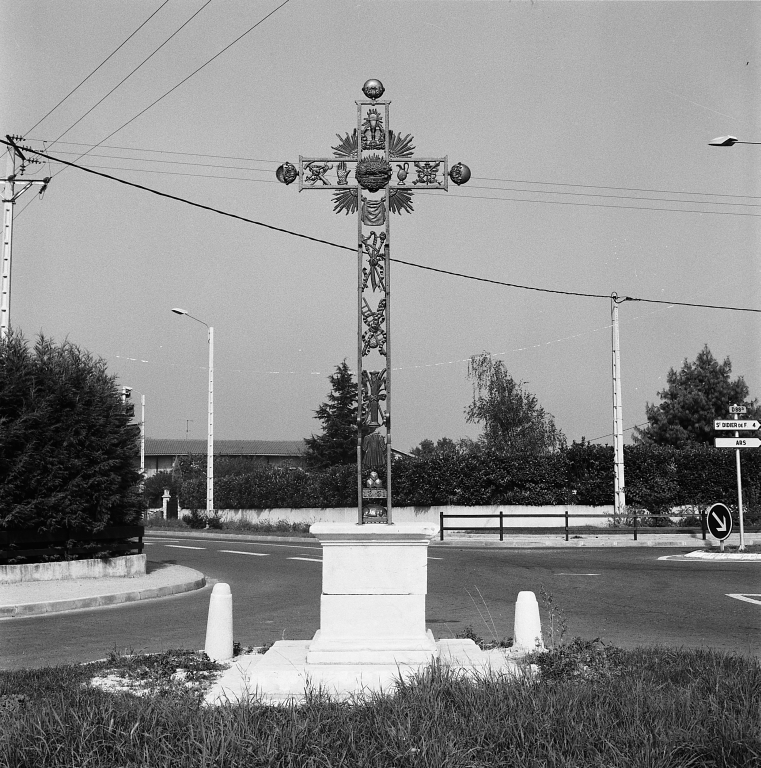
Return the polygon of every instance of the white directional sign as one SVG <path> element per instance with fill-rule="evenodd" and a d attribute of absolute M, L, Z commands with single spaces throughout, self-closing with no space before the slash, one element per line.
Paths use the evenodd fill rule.
<path fill-rule="evenodd" d="M 708 529 L 712 536 L 722 541 L 730 535 L 732 530 L 732 520 L 731 513 L 727 506 L 720 503 L 711 506 L 707 513 L 706 521 Z"/>
<path fill-rule="evenodd" d="M 756 448 L 761 447 L 761 439 L 753 437 L 728 437 L 724 438 L 714 438 L 715 447 L 724 448 Z"/>
<path fill-rule="evenodd" d="M 754 420 L 714 420 L 714 429 L 719 430 L 757 431 L 761 426 L 761 422 Z"/>
<path fill-rule="evenodd" d="M 742 414 L 747 412 L 747 408 L 745 406 L 737 405 L 731 405 L 729 408 L 729 412 L 732 414 Z"/>

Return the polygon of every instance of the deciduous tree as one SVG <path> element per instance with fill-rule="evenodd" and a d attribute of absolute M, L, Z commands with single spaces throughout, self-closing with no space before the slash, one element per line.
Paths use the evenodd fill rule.
<path fill-rule="evenodd" d="M 483 424 L 483 431 L 478 441 L 486 448 L 500 453 L 516 451 L 537 454 L 553 453 L 566 446 L 566 439 L 561 430 L 556 427 L 553 416 L 545 411 L 539 404 L 536 396 L 524 389 L 523 382 L 515 381 L 506 369 L 502 361 L 494 360 L 490 353 L 484 352 L 469 359 L 468 376 L 473 382 L 473 401 L 466 409 L 466 422 Z"/>

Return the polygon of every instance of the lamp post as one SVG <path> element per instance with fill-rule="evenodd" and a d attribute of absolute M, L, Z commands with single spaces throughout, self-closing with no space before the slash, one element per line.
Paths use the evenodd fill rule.
<path fill-rule="evenodd" d="M 140 471 L 144 481 L 145 477 L 145 395 L 141 393 L 141 409 L 140 432 L 141 458 L 140 456 Z M 132 387 L 122 386 L 122 398 L 126 406 L 126 401 L 131 397 Z"/>
<path fill-rule="evenodd" d="M 745 550 L 743 520 L 741 473 L 740 449 L 735 451 L 736 457 L 737 488 L 738 498 L 738 508 L 740 528 L 740 542 L 739 551 Z M 743 141 L 732 135 L 729 135 L 716 138 L 708 142 L 709 146 L 733 146 L 736 144 L 742 144 L 761 145 L 761 142 Z M 735 436 L 739 436 L 739 432 L 735 432 Z"/>
<path fill-rule="evenodd" d="M 209 358 L 208 368 L 209 372 L 208 381 L 208 421 L 207 444 L 207 514 L 212 514 L 214 509 L 213 492 L 213 361 L 214 339 L 213 327 L 201 320 L 189 314 L 186 310 L 179 308 L 172 308 L 171 311 L 179 315 L 184 315 L 206 326 L 208 330 Z"/>

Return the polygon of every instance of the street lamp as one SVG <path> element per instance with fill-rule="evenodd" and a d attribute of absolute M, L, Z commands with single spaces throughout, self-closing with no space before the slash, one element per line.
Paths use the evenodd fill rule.
<path fill-rule="evenodd" d="M 735 450 L 736 458 L 737 487 L 738 499 L 738 506 L 740 537 L 740 542 L 739 551 L 745 550 L 742 496 L 740 449 Z M 736 144 L 740 144 L 761 145 L 761 142 L 742 141 L 731 135 L 728 135 L 715 138 L 707 143 L 711 146 L 732 146 Z M 739 437 L 739 432 L 736 431 L 734 436 Z"/>
<path fill-rule="evenodd" d="M 208 400 L 208 422 L 207 445 L 207 514 L 212 514 L 214 509 L 213 492 L 213 358 L 214 342 L 213 327 L 201 320 L 193 316 L 183 309 L 179 308 L 172 308 L 172 312 L 180 315 L 184 315 L 206 326 L 208 330 L 209 355 Z"/>
<path fill-rule="evenodd" d="M 144 483 L 145 477 L 145 395 L 141 393 L 141 409 L 140 432 L 140 443 L 141 447 L 140 466 L 140 470 Z M 131 396 L 132 388 L 127 386 L 122 386 L 122 398 L 125 405 L 127 401 Z"/>

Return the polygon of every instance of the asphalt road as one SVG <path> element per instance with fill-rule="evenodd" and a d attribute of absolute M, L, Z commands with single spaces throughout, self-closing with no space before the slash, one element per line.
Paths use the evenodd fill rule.
<path fill-rule="evenodd" d="M 534 590 L 540 603 L 545 641 L 552 639 L 547 601 L 555 605 L 555 640 L 565 617 L 567 639 L 577 636 L 600 639 L 624 647 L 658 644 L 691 647 L 709 647 L 761 657 L 761 562 L 693 562 L 658 559 L 688 551 L 674 548 L 534 549 L 429 547 L 427 622 L 437 638 L 452 637 L 470 626 L 485 639 L 512 635 L 515 601 L 519 590 Z M 210 582 L 229 582 L 233 595 L 234 637 L 245 646 L 282 639 L 309 639 L 319 627 L 319 601 L 321 589 L 321 549 L 318 543 L 238 542 L 204 539 L 147 539 L 148 562 L 181 564 L 202 571 Z M 200 591 L 172 597 L 105 608 L 0 621 L 0 669 L 11 669 L 87 661 L 105 657 L 110 650 L 158 651 L 170 648 L 203 648 L 211 585 Z M 756 595 L 754 602 L 732 598 L 731 594 Z"/>

